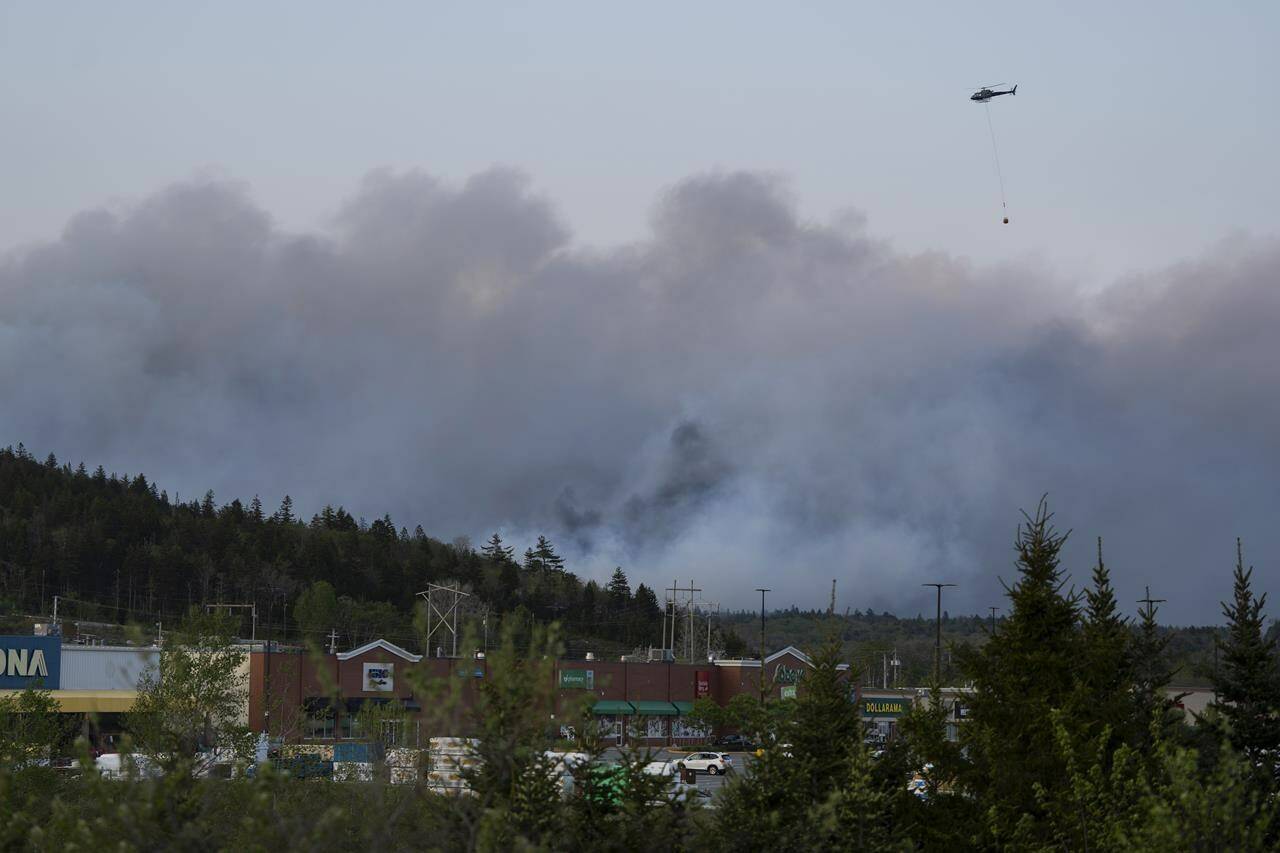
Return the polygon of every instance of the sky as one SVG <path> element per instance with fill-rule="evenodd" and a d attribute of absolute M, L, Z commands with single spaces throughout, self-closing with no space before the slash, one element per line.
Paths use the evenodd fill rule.
<path fill-rule="evenodd" d="M 916 614 L 933 602 L 922 581 L 954 580 L 947 608 L 974 613 L 1000 603 L 1016 522 L 1045 492 L 1071 538 L 1066 568 L 1083 582 L 1099 535 L 1124 601 L 1152 586 L 1173 622 L 1217 622 L 1239 535 L 1263 590 L 1276 586 L 1280 406 L 1276 403 L 1280 301 L 1280 112 L 1274 109 L 1280 10 L 1268 3 L 1002 4 L 645 4 L 379 4 L 374 12 L 315 2 L 288 4 L 0 4 L 0 442 L 157 479 L 173 493 L 279 500 L 287 491 L 305 513 L 330 502 L 448 538 L 500 532 L 520 546 L 545 531 L 582 575 L 605 578 L 617 563 L 652 586 L 691 578 L 722 606 L 752 607 L 756 585 L 775 588 L 771 605 L 824 606 L 835 576 L 843 606 Z M 1000 81 L 1020 88 L 986 108 L 968 102 L 974 87 Z M 1005 226 L 987 112 L 999 146 L 1010 224 Z"/>

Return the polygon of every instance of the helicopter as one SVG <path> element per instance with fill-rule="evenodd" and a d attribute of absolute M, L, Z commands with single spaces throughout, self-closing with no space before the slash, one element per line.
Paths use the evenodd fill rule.
<path fill-rule="evenodd" d="M 997 86 L 1003 84 L 991 84 L 991 86 L 984 86 L 977 92 L 970 96 L 970 100 L 977 102 L 986 102 L 997 96 L 1004 95 L 1016 95 L 1017 84 L 1010 89 L 1005 91 L 993 90 L 992 86 Z"/>

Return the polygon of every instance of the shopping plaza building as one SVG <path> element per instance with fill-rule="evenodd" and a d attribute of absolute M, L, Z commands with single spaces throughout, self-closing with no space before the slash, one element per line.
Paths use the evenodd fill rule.
<path fill-rule="evenodd" d="M 251 651 L 248 716 L 255 729 L 288 739 L 319 740 L 360 737 L 358 717 L 372 705 L 400 709 L 409 728 L 405 740 L 412 743 L 447 728 L 449 734 L 466 734 L 467 720 L 480 686 L 490 675 L 490 663 L 481 653 L 466 658 L 422 657 L 382 639 L 349 651 L 321 655 L 300 651 Z M 551 671 L 549 726 L 578 726 L 584 714 L 592 717 L 612 742 L 659 745 L 703 742 L 707 736 L 688 721 L 695 702 L 706 697 L 723 706 L 740 694 L 759 697 L 762 671 L 767 692 L 777 698 L 794 698 L 813 662 L 791 646 L 760 660 L 714 660 L 693 665 L 666 660 L 558 660 Z"/>
<path fill-rule="evenodd" d="M 251 643 L 244 644 L 242 672 L 245 698 L 242 720 L 252 729 L 284 743 L 325 742 L 366 739 L 376 734 L 360 728 L 372 709 L 395 712 L 371 715 L 400 729 L 395 738 L 405 746 L 417 746 L 431 736 L 469 736 L 481 686 L 491 676 L 490 663 L 482 653 L 464 657 L 424 657 L 381 639 L 347 651 L 323 653 Z M 760 660 L 716 660 L 693 664 L 662 660 L 558 659 L 550 673 L 548 723 L 550 729 L 579 726 L 584 718 L 593 718 L 612 743 L 657 746 L 702 743 L 707 736 L 688 719 L 696 701 L 707 697 L 723 707 L 740 695 L 761 696 L 761 677 L 766 695 L 777 700 L 799 696 L 813 661 L 801 651 L 790 646 Z M 0 636 L 0 696 L 32 685 L 48 690 L 63 714 L 73 715 L 95 745 L 109 747 L 113 736 L 124 729 L 143 675 L 157 666 L 159 646 L 116 646 L 71 644 L 55 636 Z M 895 735 L 899 719 L 916 704 L 932 701 L 926 689 L 879 689 L 851 682 L 849 690 L 871 739 L 887 741 Z M 949 738 L 954 739 L 967 716 L 966 688 L 945 688 L 939 693 L 946 712 Z M 1179 691 L 1182 706 L 1199 713 L 1212 695 L 1208 690 Z"/>

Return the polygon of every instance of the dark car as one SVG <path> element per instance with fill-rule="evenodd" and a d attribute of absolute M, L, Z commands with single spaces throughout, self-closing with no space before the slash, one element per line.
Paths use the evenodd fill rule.
<path fill-rule="evenodd" d="M 719 747 L 742 751 L 750 751 L 754 745 L 751 742 L 746 736 L 739 734 L 730 734 L 722 737 L 715 742 L 715 745 Z"/>

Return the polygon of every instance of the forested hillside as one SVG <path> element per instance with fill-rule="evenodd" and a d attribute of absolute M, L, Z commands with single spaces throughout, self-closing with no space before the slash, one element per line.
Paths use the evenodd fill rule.
<path fill-rule="evenodd" d="M 632 590 L 621 568 L 604 586 L 571 573 L 545 536 L 529 546 L 521 558 L 496 535 L 479 550 L 464 542 L 445 543 L 427 536 L 419 525 L 411 532 L 387 516 L 369 522 L 355 518 L 342 507 L 326 507 L 309 519 L 298 518 L 288 495 L 274 512 L 264 509 L 257 498 L 219 503 L 211 491 L 198 500 L 178 501 L 144 475 L 117 474 L 59 463 L 52 454 L 40 463 L 21 446 L 0 450 L 0 608 L 10 614 L 49 614 L 56 594 L 68 618 L 147 625 L 178 617 L 196 604 L 256 602 L 259 616 L 258 636 L 296 638 L 300 630 L 321 638 L 336 628 L 340 645 L 356 644 L 378 636 L 418 646 L 411 620 L 416 593 L 432 582 L 458 581 L 470 594 L 463 612 L 481 633 L 486 614 L 494 637 L 503 618 L 521 622 L 561 620 L 571 643 L 606 651 L 660 643 L 661 613 L 656 594 L 642 583 Z M 246 614 L 243 631 L 252 630 Z"/>
<path fill-rule="evenodd" d="M 178 500 L 142 474 L 118 474 L 60 463 L 52 454 L 40 462 L 20 446 L 0 450 L 0 611 L 17 629 L 16 616 L 50 614 L 55 594 L 66 619 L 114 624 L 138 624 L 149 630 L 168 619 L 173 623 L 192 606 L 216 603 L 256 603 L 258 610 L 257 636 L 326 643 L 332 630 L 340 647 L 350 647 L 380 636 L 416 649 L 421 645 L 412 621 L 416 594 L 429 583 L 459 582 L 470 594 L 462 603 L 463 620 L 476 635 L 496 637 L 505 620 L 524 626 L 560 620 L 571 653 L 617 654 L 662 643 L 662 607 L 658 593 L 641 583 L 633 589 L 621 567 L 603 584 L 574 575 L 545 536 L 528 545 L 522 554 L 495 535 L 479 549 L 462 540 L 446 543 L 384 517 L 368 522 L 329 505 L 307 520 L 297 516 L 289 496 L 270 512 L 256 498 L 220 503 L 210 491 L 197 500 Z M 837 616 L 844 651 L 869 680 L 880 682 L 896 649 L 899 684 L 923 684 L 932 668 L 935 626 L 928 614 L 903 619 L 892 614 L 854 611 Z M 766 629 L 766 652 L 790 645 L 812 650 L 834 624 L 826 612 L 791 609 L 770 612 Z M 1166 629 L 1179 683 L 1203 683 L 1212 671 L 1214 629 Z M 733 656 L 757 654 L 759 646 L 758 612 L 722 613 L 712 624 L 712 647 Z M 946 615 L 942 626 L 946 642 L 983 643 L 988 633 L 988 618 Z M 245 612 L 242 632 L 254 630 Z M 707 630 L 704 621 L 694 627 L 699 637 Z"/>

